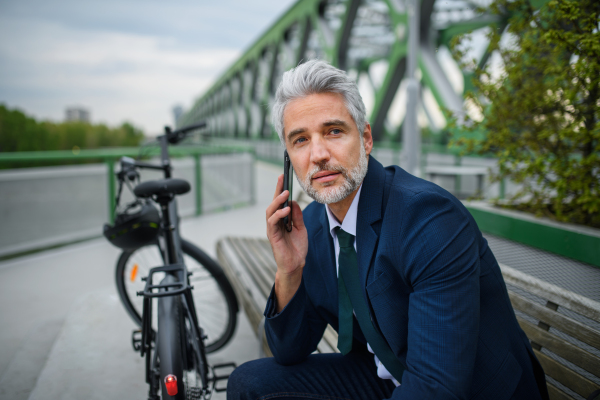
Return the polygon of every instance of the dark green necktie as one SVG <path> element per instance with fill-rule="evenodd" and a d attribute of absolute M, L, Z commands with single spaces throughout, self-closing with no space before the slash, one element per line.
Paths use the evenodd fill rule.
<path fill-rule="evenodd" d="M 338 286 L 339 308 L 339 321 L 338 348 L 343 355 L 345 355 L 349 353 L 352 347 L 353 333 L 353 310 L 350 298 L 347 293 L 342 274 L 338 270 Z M 342 248 L 340 245 L 339 266 L 341 271 L 342 259 Z M 339 239 L 339 232 L 343 232 L 339 228 L 338 233 L 338 241 Z"/>
<path fill-rule="evenodd" d="M 401 383 L 404 366 L 392 352 L 388 345 L 373 325 L 361 288 L 358 266 L 358 260 L 354 245 L 354 236 L 338 228 L 337 235 L 340 251 L 338 259 L 339 267 L 338 280 L 339 302 L 339 327 L 338 348 L 342 354 L 347 354 L 352 346 L 352 316 L 354 311 L 360 327 L 367 341 L 379 359 L 396 380 Z M 348 298 L 343 299 L 344 295 Z"/>

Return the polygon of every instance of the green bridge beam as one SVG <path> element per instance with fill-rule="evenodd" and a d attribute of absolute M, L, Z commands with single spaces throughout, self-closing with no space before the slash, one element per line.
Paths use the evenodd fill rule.
<path fill-rule="evenodd" d="M 363 94 L 369 113 L 375 139 L 397 143 L 404 112 L 402 105 L 408 34 L 408 15 L 405 0 L 299 0 L 261 35 L 194 104 L 177 123 L 181 126 L 204 120 L 208 122 L 211 133 L 218 137 L 249 139 L 278 139 L 270 124 L 270 111 L 275 91 L 284 71 L 306 60 L 315 58 L 324 59 L 345 70 L 356 79 Z M 433 115 L 442 115 L 440 110 L 445 108 L 455 112 L 463 112 L 463 93 L 457 93 L 450 82 L 445 67 L 435 55 L 438 47 L 447 47 L 453 37 L 460 34 L 504 23 L 496 17 L 476 14 L 468 0 L 421 0 L 421 53 L 419 61 L 422 87 L 430 89 L 434 102 L 421 100 L 421 108 L 429 119 L 430 129 L 435 132 L 446 125 L 444 120 L 431 127 Z M 464 86 L 468 88 L 470 76 L 468 72 L 463 72 Z M 487 62 L 489 55 L 485 54 L 480 62 Z"/>

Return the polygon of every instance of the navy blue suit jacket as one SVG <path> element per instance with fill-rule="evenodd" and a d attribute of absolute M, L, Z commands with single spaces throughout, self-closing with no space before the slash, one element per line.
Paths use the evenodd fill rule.
<path fill-rule="evenodd" d="M 498 264 L 472 217 L 459 200 L 438 186 L 413 176 L 396 166 L 385 168 L 371 156 L 368 172 L 363 182 L 358 208 L 356 241 L 360 275 L 363 283 L 365 300 L 369 306 L 372 320 L 394 353 L 406 367 L 401 386 L 395 389 L 392 399 L 536 399 L 547 397 L 544 374 L 524 333 L 520 328 L 514 314 Z M 275 302 L 273 292 L 267 303 L 265 328 L 270 347 L 277 362 L 285 365 L 299 363 L 315 350 L 327 324 L 338 330 L 338 299 L 334 249 L 324 205 L 313 202 L 302 212 L 308 233 L 309 247 L 300 288 L 282 312 L 274 317 Z M 354 341 L 366 342 L 355 319 L 354 324 Z"/>

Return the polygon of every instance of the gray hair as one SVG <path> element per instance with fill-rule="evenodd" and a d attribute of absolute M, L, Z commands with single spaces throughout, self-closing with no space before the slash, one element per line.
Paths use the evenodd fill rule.
<path fill-rule="evenodd" d="M 353 119 L 362 137 L 366 124 L 366 110 L 361 96 L 355 82 L 348 77 L 344 71 L 336 68 L 321 60 L 310 60 L 284 73 L 275 95 L 275 101 L 272 111 L 272 123 L 281 141 L 285 146 L 284 133 L 284 112 L 287 105 L 293 100 L 313 94 L 326 93 L 339 93 L 344 97 L 346 108 Z"/>

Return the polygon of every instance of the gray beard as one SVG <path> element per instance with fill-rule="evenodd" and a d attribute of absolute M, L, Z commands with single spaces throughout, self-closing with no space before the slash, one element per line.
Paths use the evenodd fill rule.
<path fill-rule="evenodd" d="M 305 192 L 316 201 L 322 204 L 330 204 L 339 202 L 348 196 L 357 189 L 361 184 L 368 171 L 368 159 L 363 145 L 361 143 L 359 159 L 357 163 L 349 170 L 341 166 L 324 163 L 316 165 L 312 170 L 308 172 L 303 182 L 296 173 L 298 182 Z M 333 188 L 328 188 L 332 183 L 323 184 L 324 188 L 318 191 L 312 186 L 312 178 L 316 173 L 329 170 L 341 173 L 344 179 L 344 181 L 341 186 Z"/>

